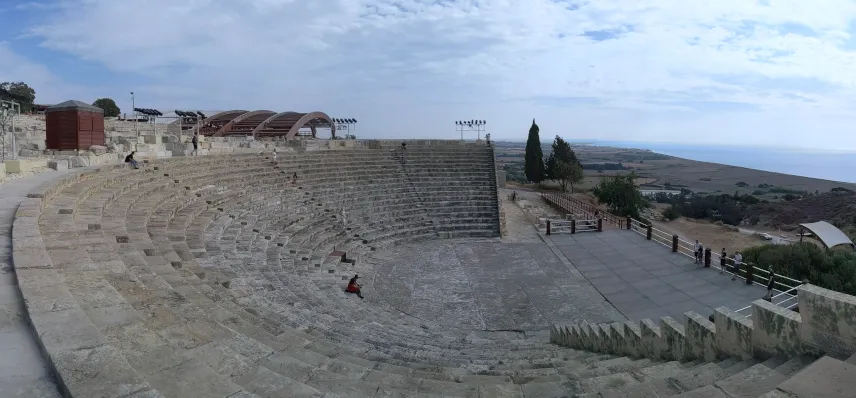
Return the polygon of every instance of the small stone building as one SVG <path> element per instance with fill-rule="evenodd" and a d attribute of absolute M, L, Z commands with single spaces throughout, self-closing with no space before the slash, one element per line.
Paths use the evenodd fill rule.
<path fill-rule="evenodd" d="M 104 116 L 102 109 L 79 101 L 69 100 L 45 109 L 46 121 L 46 148 L 50 150 L 87 150 L 93 145 L 105 145 Z"/>

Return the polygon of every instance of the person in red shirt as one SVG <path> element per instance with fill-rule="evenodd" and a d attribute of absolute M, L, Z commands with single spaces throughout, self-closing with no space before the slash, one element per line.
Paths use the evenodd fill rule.
<path fill-rule="evenodd" d="M 347 287 L 346 290 L 347 293 L 353 293 L 357 294 L 358 297 L 362 299 L 364 298 L 361 294 L 361 287 L 362 286 L 357 283 L 358 275 L 355 275 L 354 277 L 350 279 Z"/>

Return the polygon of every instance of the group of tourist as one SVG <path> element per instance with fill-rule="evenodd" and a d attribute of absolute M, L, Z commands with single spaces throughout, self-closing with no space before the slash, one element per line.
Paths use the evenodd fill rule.
<path fill-rule="evenodd" d="M 740 272 L 741 267 L 744 263 L 742 254 L 739 252 L 735 252 L 731 258 L 729 259 L 725 248 L 722 248 L 720 255 L 720 274 L 723 274 L 727 269 L 732 275 L 732 281 L 736 280 Z M 695 241 L 694 250 L 695 264 L 704 265 L 705 263 L 705 259 L 704 246 L 697 240 Z M 765 300 L 772 301 L 773 291 L 775 283 L 775 273 L 773 267 L 771 266 L 767 283 L 767 294 L 762 298 Z M 731 267 L 727 266 L 730 259 Z"/>

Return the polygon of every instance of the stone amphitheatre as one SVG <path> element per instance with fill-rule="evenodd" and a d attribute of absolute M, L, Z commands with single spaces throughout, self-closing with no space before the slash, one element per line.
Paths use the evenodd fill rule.
<path fill-rule="evenodd" d="M 645 237 L 645 226 L 607 216 L 598 229 L 589 209 L 555 208 L 549 236 L 524 202 L 543 201 L 533 194 L 512 201 L 497 175 L 492 143 L 426 140 L 403 141 L 204 137 L 203 156 L 190 156 L 187 132 L 162 129 L 131 136 L 126 125 L 109 133 L 105 154 L 78 154 L 71 170 L 53 172 L 26 186 L 27 177 L 0 185 L 0 191 L 26 190 L 10 214 L 14 295 L 23 299 L 20 320 L 34 341 L 32 353 L 11 333 L 11 306 L 3 323 L 0 397 L 661 397 L 852 397 L 856 387 L 856 298 L 804 284 L 787 295 L 796 308 L 760 300 L 765 288 L 733 281 L 713 268 L 698 267 L 687 257 Z M 21 137 L 34 162 L 63 160 Z M 343 290 L 355 273 L 361 277 L 364 301 Z M 128 150 L 138 150 L 139 170 L 131 169 L 117 160 Z M 19 367 L 48 368 L 44 378 L 29 378 Z M 564 227 L 572 213 L 575 233 Z"/>

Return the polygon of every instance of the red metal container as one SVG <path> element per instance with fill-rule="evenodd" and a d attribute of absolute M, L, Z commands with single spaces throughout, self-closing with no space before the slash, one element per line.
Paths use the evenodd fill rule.
<path fill-rule="evenodd" d="M 103 110 L 97 107 L 78 101 L 71 100 L 47 108 L 45 112 L 46 116 L 46 148 L 50 150 L 87 150 L 93 145 L 105 145 L 104 121 Z"/>

